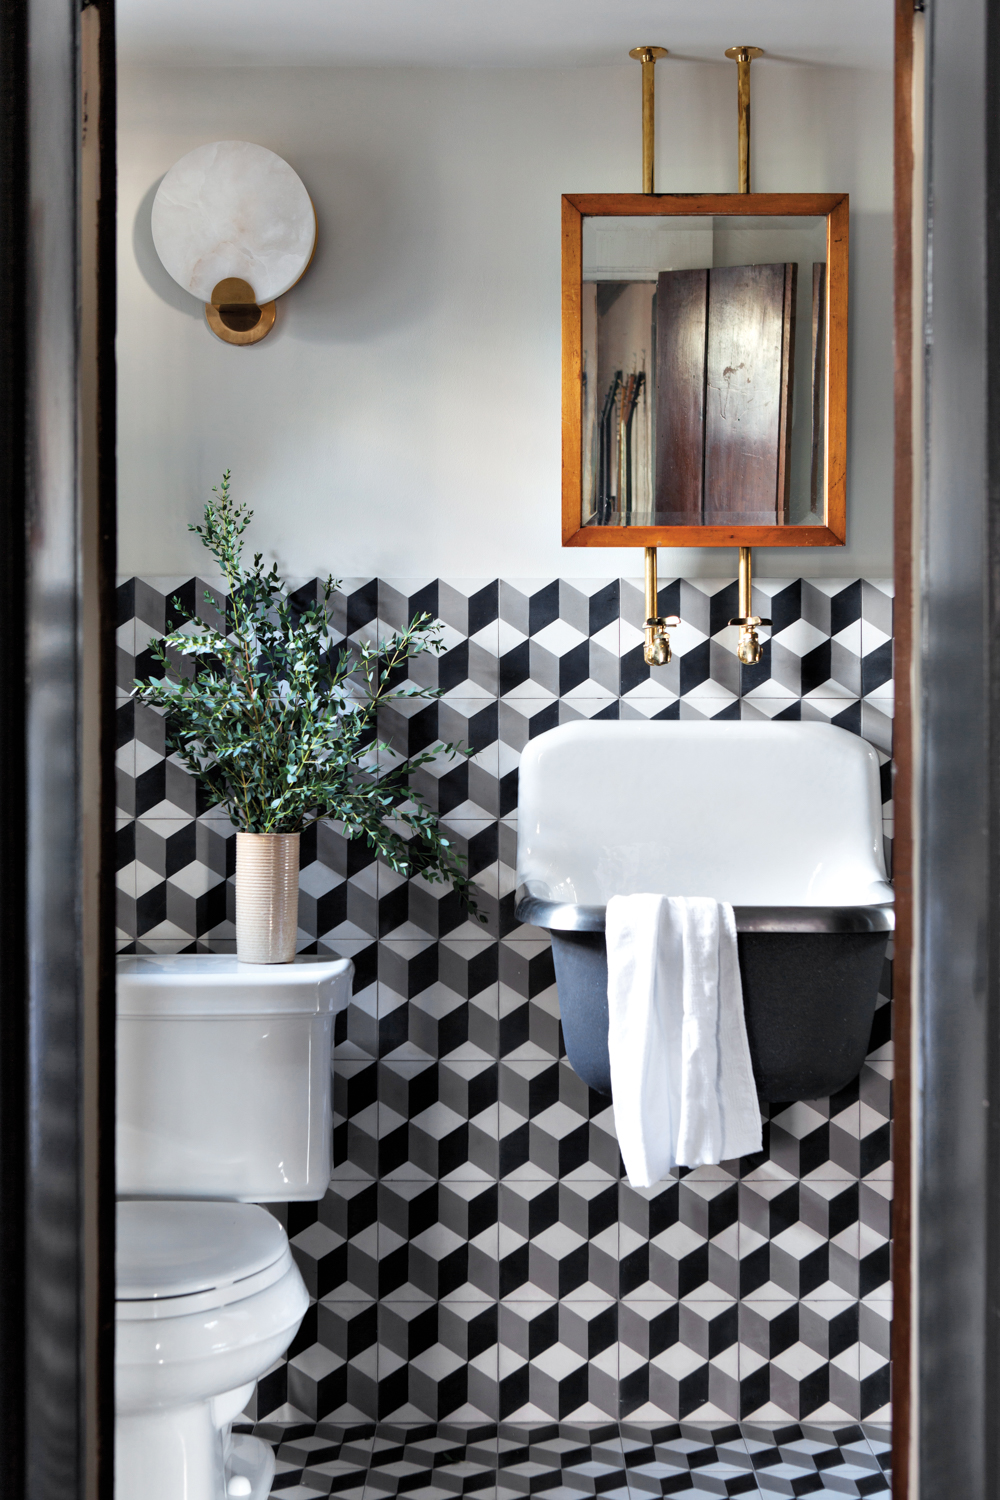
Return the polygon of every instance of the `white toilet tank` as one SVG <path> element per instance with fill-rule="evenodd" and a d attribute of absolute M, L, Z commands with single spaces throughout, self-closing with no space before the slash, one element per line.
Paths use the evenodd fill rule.
<path fill-rule="evenodd" d="M 224 954 L 120 958 L 117 977 L 117 1187 L 118 1197 L 220 1199 L 252 1202 L 319 1200 L 328 1188 L 332 1161 L 331 1071 L 334 1017 L 349 1001 L 353 965 L 347 960 L 303 957 L 288 965 L 243 964 Z"/>

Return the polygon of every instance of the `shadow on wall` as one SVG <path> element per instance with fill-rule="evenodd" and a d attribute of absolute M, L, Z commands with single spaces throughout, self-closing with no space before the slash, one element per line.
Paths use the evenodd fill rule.
<path fill-rule="evenodd" d="M 293 163 L 306 185 L 317 212 L 318 230 L 316 253 L 300 284 L 279 302 L 277 331 L 309 343 L 362 343 L 422 319 L 439 299 L 435 289 L 441 278 L 431 272 L 441 253 L 441 198 L 431 174 L 395 171 L 379 160 L 295 154 Z M 203 316 L 201 304 L 177 285 L 158 259 L 151 233 L 151 209 L 162 177 L 150 187 L 137 210 L 133 230 L 133 248 L 138 268 L 151 290 L 170 306 L 196 319 Z"/>
<path fill-rule="evenodd" d="M 160 260 L 153 242 L 151 230 L 151 213 L 153 202 L 162 180 L 162 175 L 149 189 L 140 204 L 133 224 L 133 252 L 141 274 L 153 292 L 171 307 L 193 318 L 204 318 L 203 309 L 201 304 L 178 284 L 167 271 Z"/>

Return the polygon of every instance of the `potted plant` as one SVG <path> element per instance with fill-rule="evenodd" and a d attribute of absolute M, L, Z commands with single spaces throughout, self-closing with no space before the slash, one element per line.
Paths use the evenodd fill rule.
<path fill-rule="evenodd" d="M 474 913 L 466 867 L 411 781 L 413 771 L 441 756 L 470 756 L 472 750 L 449 742 L 401 760 L 377 736 L 378 707 L 392 699 L 440 696 L 437 689 L 394 686 L 406 661 L 425 652 L 441 653 L 440 627 L 426 613 L 378 644 L 335 644 L 327 609 L 337 584 L 328 576 L 317 600 L 302 607 L 294 604 L 275 564 L 267 571 L 258 553 L 248 569 L 243 562 L 243 537 L 254 512 L 233 502 L 228 469 L 205 508 L 203 525 L 189 525 L 219 566 L 227 591 L 225 634 L 195 614 L 150 647 L 164 675 L 136 681 L 135 697 L 166 714 L 166 742 L 206 792 L 210 804 L 224 808 L 237 829 L 236 902 L 237 957 L 248 963 L 285 963 L 295 958 L 300 831 L 317 818 L 339 820 L 348 839 L 363 838 L 400 874 L 451 883 Z M 170 657 L 175 653 L 191 662 L 190 672 Z"/>

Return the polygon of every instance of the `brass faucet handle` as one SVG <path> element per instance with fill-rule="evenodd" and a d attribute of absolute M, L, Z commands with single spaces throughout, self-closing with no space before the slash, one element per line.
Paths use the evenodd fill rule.
<path fill-rule="evenodd" d="M 763 646 L 758 637 L 756 626 L 770 626 L 772 622 L 768 619 L 754 616 L 735 617 L 729 621 L 730 626 L 739 626 L 739 638 L 737 646 L 737 657 L 741 664 L 751 666 L 759 664 L 763 654 Z"/>
<path fill-rule="evenodd" d="M 668 629 L 681 624 L 679 616 L 672 615 L 667 617 L 650 617 L 645 622 L 644 629 L 645 639 L 643 656 L 646 664 L 652 666 L 663 666 L 669 664 L 672 658 L 672 652 Z"/>

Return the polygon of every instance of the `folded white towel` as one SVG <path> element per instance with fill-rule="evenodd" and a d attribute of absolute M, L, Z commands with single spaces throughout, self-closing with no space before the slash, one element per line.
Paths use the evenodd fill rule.
<path fill-rule="evenodd" d="M 709 898 L 639 894 L 613 897 L 607 905 L 606 934 L 608 959 L 609 1045 L 612 1091 L 618 1140 L 629 1182 L 645 1188 L 664 1179 L 675 1165 L 693 1166 L 733 1159 L 762 1149 L 762 1126 L 747 1039 L 732 906 Z"/>

